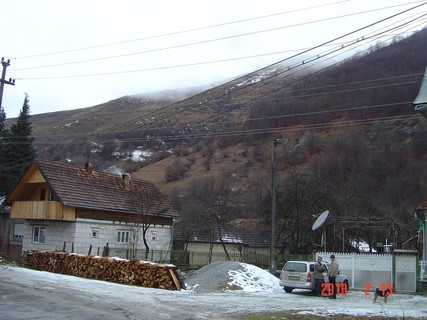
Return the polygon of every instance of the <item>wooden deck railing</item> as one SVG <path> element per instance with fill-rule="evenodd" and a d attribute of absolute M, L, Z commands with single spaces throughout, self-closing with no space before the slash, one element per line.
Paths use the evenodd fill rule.
<path fill-rule="evenodd" d="M 29 219 L 48 220 L 56 220 L 71 221 L 75 221 L 76 217 L 75 212 L 75 208 L 62 206 L 59 202 L 55 201 L 16 201 L 12 203 L 11 214 L 11 218 Z"/>

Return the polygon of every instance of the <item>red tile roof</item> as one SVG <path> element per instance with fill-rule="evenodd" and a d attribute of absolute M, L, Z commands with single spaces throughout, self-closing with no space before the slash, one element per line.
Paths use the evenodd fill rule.
<path fill-rule="evenodd" d="M 37 160 L 34 164 L 40 171 L 45 179 L 52 189 L 62 205 L 80 208 L 85 208 L 109 211 L 132 213 L 138 213 L 142 210 L 145 213 L 169 217 L 179 217 L 179 214 L 169 201 L 167 197 L 151 182 L 143 180 L 129 178 L 129 183 L 127 187 L 123 184 L 122 176 L 96 171 L 89 171 L 84 168 L 80 168 L 68 165 L 42 160 Z"/>

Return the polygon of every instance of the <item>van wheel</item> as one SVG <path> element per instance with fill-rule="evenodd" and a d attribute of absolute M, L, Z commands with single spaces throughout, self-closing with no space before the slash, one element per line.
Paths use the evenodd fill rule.
<path fill-rule="evenodd" d="M 288 287 L 284 287 L 285 292 L 287 293 L 291 293 L 293 290 L 293 288 Z"/>

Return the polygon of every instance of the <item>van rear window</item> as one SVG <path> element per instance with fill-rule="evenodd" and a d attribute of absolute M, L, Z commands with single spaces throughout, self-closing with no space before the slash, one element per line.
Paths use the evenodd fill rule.
<path fill-rule="evenodd" d="M 307 265 L 304 263 L 294 263 L 290 262 L 285 265 L 284 271 L 301 272 L 306 272 L 307 270 Z"/>

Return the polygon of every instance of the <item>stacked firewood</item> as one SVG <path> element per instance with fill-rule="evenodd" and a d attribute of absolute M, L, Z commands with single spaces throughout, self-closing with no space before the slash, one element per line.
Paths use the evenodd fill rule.
<path fill-rule="evenodd" d="M 25 254 L 24 265 L 33 269 L 100 280 L 109 281 L 118 283 L 171 290 L 181 290 L 181 282 L 179 278 L 179 274 L 175 272 L 176 268 L 174 265 L 165 265 L 143 261 L 121 259 L 114 257 L 109 257 L 87 256 L 49 250 L 38 250 Z"/>

